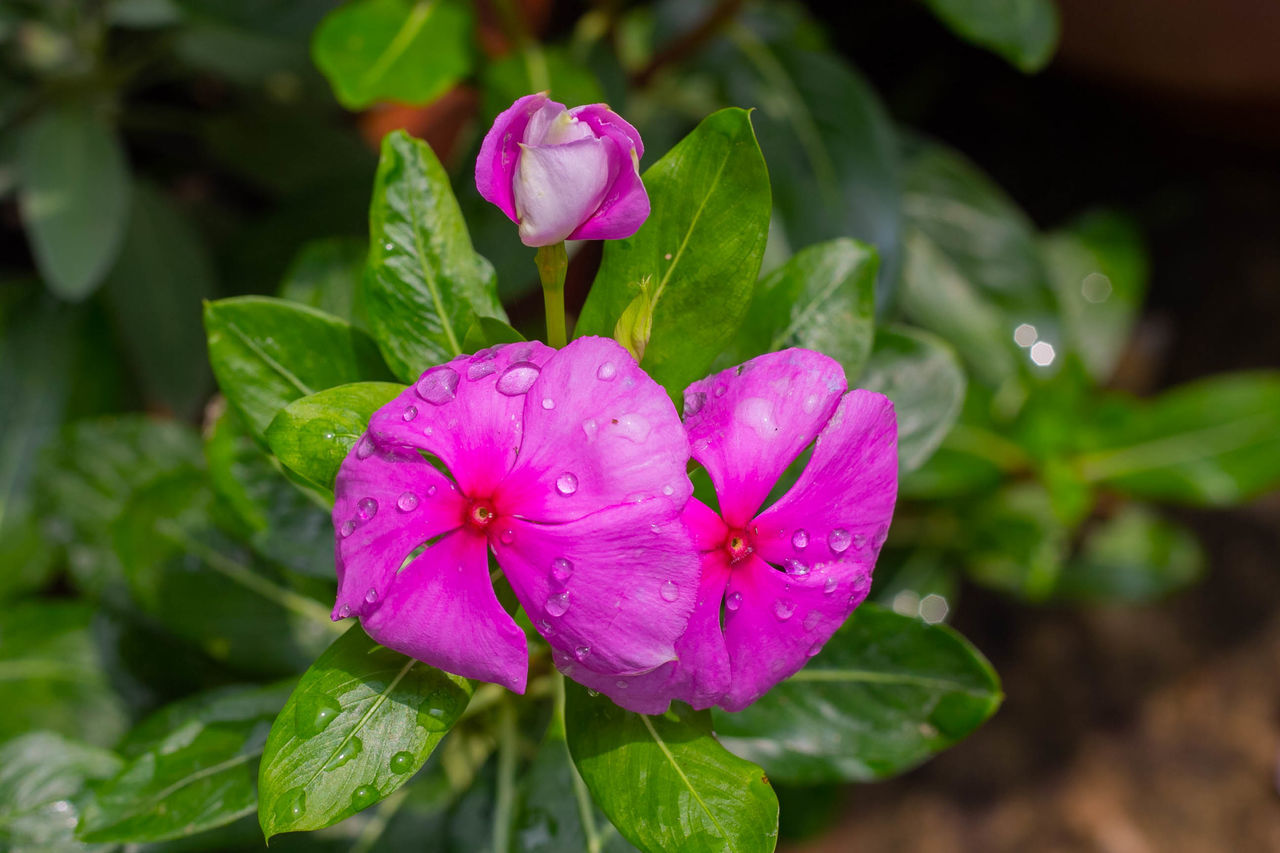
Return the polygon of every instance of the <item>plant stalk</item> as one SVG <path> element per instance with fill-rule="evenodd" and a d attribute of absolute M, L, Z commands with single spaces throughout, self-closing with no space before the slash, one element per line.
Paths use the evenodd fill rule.
<path fill-rule="evenodd" d="M 567 336 L 564 303 L 564 288 L 568 261 L 564 241 L 551 246 L 538 247 L 536 260 L 544 295 L 548 344 L 554 348 L 563 348 L 567 343 Z"/>

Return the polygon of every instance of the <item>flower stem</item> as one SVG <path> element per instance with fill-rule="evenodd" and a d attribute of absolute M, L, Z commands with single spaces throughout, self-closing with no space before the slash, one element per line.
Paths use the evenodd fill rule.
<path fill-rule="evenodd" d="M 498 761 L 493 823 L 493 853 L 506 853 L 510 845 L 510 832 L 514 814 L 515 780 L 518 744 L 515 709 L 511 701 L 503 701 L 498 710 L 497 736 L 498 740 Z"/>
<path fill-rule="evenodd" d="M 544 293 L 548 344 L 555 348 L 563 348 L 567 343 L 567 339 L 564 304 L 564 287 L 567 269 L 567 253 L 563 241 L 554 245 L 538 247 L 536 261 Z"/>

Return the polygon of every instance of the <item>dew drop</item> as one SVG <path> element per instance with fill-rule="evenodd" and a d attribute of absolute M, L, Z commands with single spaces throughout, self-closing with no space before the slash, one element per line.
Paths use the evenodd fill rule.
<path fill-rule="evenodd" d="M 339 609 L 339 617 L 343 619 L 349 618 L 351 614 L 351 606 L 348 604 L 343 604 Z"/>
<path fill-rule="evenodd" d="M 813 630 L 821 620 L 821 614 L 816 610 L 810 612 L 805 618 L 803 622 L 803 627 L 807 630 Z"/>
<path fill-rule="evenodd" d="M 826 581 L 823 588 L 823 593 L 829 595 L 835 592 L 839 582 L 835 576 L 829 576 Z"/>
<path fill-rule="evenodd" d="M 887 539 L 888 531 L 888 526 L 883 524 L 878 527 L 873 540 L 873 547 L 878 548 L 882 547 Z"/>
<path fill-rule="evenodd" d="M 411 405 L 406 407 L 402 416 L 404 421 L 408 422 L 415 419 L 418 413 L 417 406 Z"/>
<path fill-rule="evenodd" d="M 366 602 L 370 604 L 374 603 L 377 599 L 377 593 L 376 588 L 370 587 L 366 593 L 364 598 Z"/>
<path fill-rule="evenodd" d="M 624 680 L 619 680 L 615 682 L 615 686 L 619 689 L 628 689 L 628 683 Z"/>
<path fill-rule="evenodd" d="M 594 419 L 588 418 L 583 421 L 581 425 L 588 441 L 594 441 L 596 437 L 598 429 L 597 423 Z"/>
<path fill-rule="evenodd" d="M 326 764 L 324 769 L 330 771 L 339 768 L 348 763 L 360 754 L 364 747 L 359 737 L 352 736 L 343 744 L 339 750 Z"/>
<path fill-rule="evenodd" d="M 499 538 L 501 543 L 505 545 L 510 545 L 514 540 L 515 537 L 513 528 L 505 528 L 500 534 Z"/>
<path fill-rule="evenodd" d="M 375 450 L 375 446 L 372 440 L 366 435 L 360 439 L 356 449 L 356 455 L 358 459 L 364 459 L 371 455 Z"/>
<path fill-rule="evenodd" d="M 822 642 L 816 642 L 808 649 L 807 654 L 809 657 L 813 657 L 820 653 L 824 645 Z"/>
<path fill-rule="evenodd" d="M 340 534 L 343 538 L 347 538 L 353 533 L 357 526 L 355 520 L 349 519 L 343 523 L 340 529 Z"/>
<path fill-rule="evenodd" d="M 547 600 L 544 607 L 550 616 L 557 617 L 564 615 L 569 608 L 569 595 L 567 591 L 552 595 Z"/>
<path fill-rule="evenodd" d="M 831 531 L 828 536 L 828 544 L 832 551 L 837 554 L 842 553 L 848 549 L 851 543 L 852 539 L 848 531 L 842 528 L 836 528 Z"/>
<path fill-rule="evenodd" d="M 426 401 L 437 406 L 445 404 L 453 400 L 455 396 L 460 377 L 455 370 L 447 366 L 440 366 L 429 371 L 419 380 L 416 386 L 417 393 Z"/>
<path fill-rule="evenodd" d="M 540 370 L 538 366 L 528 362 L 518 362 L 511 365 L 505 370 L 496 383 L 496 389 L 501 393 L 507 396 L 516 396 L 526 393 L 538 377 Z"/>
<path fill-rule="evenodd" d="M 719 384 L 714 390 L 714 397 L 721 397 L 725 394 L 727 390 L 727 386 L 724 384 Z"/>
<path fill-rule="evenodd" d="M 791 541 L 793 546 L 798 550 L 802 550 L 806 548 L 809 542 L 809 534 L 803 529 L 797 529 L 793 534 Z"/>
<path fill-rule="evenodd" d="M 394 244 L 390 242 L 384 243 L 384 249 L 387 251 L 392 251 L 394 248 Z"/>
<path fill-rule="evenodd" d="M 563 557 L 559 557 L 554 560 L 552 564 L 552 576 L 558 583 L 563 584 L 567 582 L 573 573 L 574 567 L 571 561 Z"/>
<path fill-rule="evenodd" d="M 725 604 L 728 611 L 737 611 L 741 605 L 741 593 L 737 592 L 733 592 L 726 597 Z"/>
<path fill-rule="evenodd" d="M 819 403 L 819 397 L 815 394 L 810 394 L 804 399 L 802 406 L 804 413 L 811 414 L 815 412 Z"/>
<path fill-rule="evenodd" d="M 283 794 L 276 809 L 276 814 L 278 825 L 287 826 L 302 817 L 306 812 L 305 791 L 302 787 L 296 787 Z"/>
<path fill-rule="evenodd" d="M 596 374 L 598 379 L 605 381 L 610 381 L 614 379 L 617 371 L 615 365 L 611 362 L 604 362 L 598 369 Z"/>
<path fill-rule="evenodd" d="M 555 632 L 554 628 L 546 619 L 540 620 L 536 623 L 537 630 L 543 635 L 547 637 L 553 636 Z"/>
<path fill-rule="evenodd" d="M 432 426 L 429 425 L 424 428 L 423 433 L 426 437 L 430 437 L 434 434 L 434 430 Z"/>
<path fill-rule="evenodd" d="M 414 768 L 415 763 L 413 754 L 406 751 L 402 751 L 394 754 L 390 760 L 389 766 L 392 773 L 398 774 L 402 775 L 411 772 Z"/>
<path fill-rule="evenodd" d="M 427 488 L 426 493 L 429 497 L 435 495 L 437 491 L 437 486 L 433 484 Z"/>
<path fill-rule="evenodd" d="M 852 539 L 853 548 L 860 550 L 864 548 L 867 542 L 866 536 L 862 534 L 855 534 Z"/>
<path fill-rule="evenodd" d="M 541 405 L 544 410 L 551 410 L 555 408 L 555 403 L 553 399 L 549 397 L 542 399 Z"/>
<path fill-rule="evenodd" d="M 778 435 L 779 427 L 774 417 L 772 402 L 759 397 L 748 397 L 737 404 L 734 410 L 735 418 L 745 424 L 755 432 L 761 439 L 770 440 Z"/>
<path fill-rule="evenodd" d="M 779 621 L 786 621 L 793 615 L 795 608 L 794 602 L 785 598 L 780 598 L 775 603 L 773 608 L 775 615 Z"/>
<path fill-rule="evenodd" d="M 651 425 L 642 415 L 631 413 L 617 417 L 617 431 L 621 436 L 634 443 L 643 443 L 648 437 L 651 431 Z"/>
<path fill-rule="evenodd" d="M 378 508 L 378 502 L 374 499 L 370 497 L 364 497 L 357 504 L 357 515 L 360 520 L 366 521 L 376 515 Z"/>
<path fill-rule="evenodd" d="M 582 645 L 575 648 L 574 655 L 579 661 L 583 661 L 590 655 L 591 651 L 589 646 Z"/>
<path fill-rule="evenodd" d="M 398 509 L 403 512 L 410 512 L 417 508 L 419 504 L 419 499 L 414 493 L 406 491 L 399 496 L 396 503 Z"/>
<path fill-rule="evenodd" d="M 313 737 L 326 729 L 341 712 L 341 706 L 335 698 L 326 694 L 306 693 L 301 695 L 295 706 L 295 729 L 305 738 Z"/>
<path fill-rule="evenodd" d="M 788 574 L 795 576 L 803 576 L 808 574 L 810 570 L 808 565 L 794 558 L 789 558 L 783 561 Z"/>
<path fill-rule="evenodd" d="M 660 588 L 660 595 L 665 601 L 672 602 L 676 601 L 679 596 L 679 590 L 677 585 L 673 582 L 669 580 L 663 583 Z"/>
<path fill-rule="evenodd" d="M 477 355 L 468 366 L 466 375 L 469 381 L 476 381 L 492 374 L 497 370 L 497 363 L 493 359 L 493 354 L 491 353 L 486 357 L 482 358 Z"/>
<path fill-rule="evenodd" d="M 662 486 L 662 492 L 664 495 L 669 497 L 673 495 L 675 490 L 674 486 L 670 484 Z"/>
<path fill-rule="evenodd" d="M 355 789 L 352 794 L 351 801 L 353 806 L 358 809 L 362 809 L 376 802 L 379 796 L 377 789 L 369 785 L 362 785 Z"/>
<path fill-rule="evenodd" d="M 575 493 L 578 488 L 578 480 L 577 476 L 570 472 L 565 472 L 558 477 L 555 484 L 556 491 L 561 495 L 566 497 Z"/>
<path fill-rule="evenodd" d="M 690 393 L 686 393 L 684 403 L 684 412 L 686 416 L 695 415 L 702 410 L 706 400 L 706 393 L 698 390 Z"/>

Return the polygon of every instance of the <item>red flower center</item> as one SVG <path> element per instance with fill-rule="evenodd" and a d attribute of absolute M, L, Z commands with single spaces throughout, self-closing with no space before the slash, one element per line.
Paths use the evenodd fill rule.
<path fill-rule="evenodd" d="M 724 548 L 729 557 L 731 564 L 736 564 L 754 552 L 754 548 L 745 530 L 731 531 L 724 542 Z"/>
<path fill-rule="evenodd" d="M 490 525 L 496 516 L 494 508 L 490 501 L 484 499 L 472 500 L 465 514 L 465 522 L 476 530 L 483 531 Z"/>

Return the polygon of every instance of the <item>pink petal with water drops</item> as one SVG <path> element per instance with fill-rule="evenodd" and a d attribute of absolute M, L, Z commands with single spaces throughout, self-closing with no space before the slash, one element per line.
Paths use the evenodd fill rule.
<path fill-rule="evenodd" d="M 517 100 L 497 117 L 484 139 L 476 164 L 475 179 L 480 195 L 497 206 L 514 222 L 518 222 L 512 186 L 512 180 L 519 161 L 520 145 L 530 120 L 549 102 L 546 92 L 525 96 Z"/>
<path fill-rule="evenodd" d="M 870 567 L 844 563 L 821 564 L 802 575 L 785 574 L 753 555 L 735 565 L 727 586 L 724 638 L 732 672 L 732 683 L 717 703 L 728 712 L 745 708 L 782 680 L 796 673 L 816 654 L 867 595 L 871 584 Z"/>
<path fill-rule="evenodd" d="M 335 554 L 339 585 L 333 615 L 335 619 L 363 615 L 382 596 L 412 550 L 436 536 L 459 526 L 464 505 L 452 482 L 415 452 L 379 448 L 367 434 L 358 441 L 342 464 L 335 485 L 335 500 L 332 516 L 336 534 Z"/>
<path fill-rule="evenodd" d="M 645 673 L 675 658 L 674 644 L 684 630 L 694 606 L 699 577 L 699 561 L 682 524 L 675 517 L 662 521 L 638 511 L 634 504 L 599 510 L 579 520 L 555 524 L 540 524 L 517 518 L 498 518 L 500 534 L 493 545 L 500 566 L 534 625 L 550 644 L 601 674 L 621 675 Z"/>
<path fill-rule="evenodd" d="M 363 628 L 377 642 L 450 673 L 500 684 L 520 694 L 525 691 L 528 663 L 527 638 L 497 599 L 490 579 L 485 537 L 463 528 L 447 535 L 424 551 L 398 574 L 388 589 L 384 600 L 362 619 Z"/>
<path fill-rule="evenodd" d="M 789 464 L 797 458 L 819 433 L 834 411 L 846 386 L 842 367 L 832 359 L 810 350 L 791 349 L 764 355 L 689 385 L 685 392 L 685 421 L 693 457 L 705 466 L 714 483 L 725 521 L 732 527 L 742 527 L 751 519 Z"/>
<path fill-rule="evenodd" d="M 380 443 L 426 451 L 440 459 L 467 496 L 489 496 L 513 464 L 521 443 L 525 394 L 546 362 L 557 351 L 537 341 L 496 346 L 426 370 L 420 379 L 372 416 L 369 430 Z"/>
<path fill-rule="evenodd" d="M 568 522 L 608 506 L 637 505 L 636 525 L 644 515 L 651 523 L 676 518 L 693 490 L 686 472 L 689 445 L 668 394 L 642 371 L 627 351 L 610 339 L 589 337 L 576 339 L 547 363 L 528 392 L 524 415 L 524 436 L 517 461 L 499 490 L 500 514 L 515 515 L 541 522 Z"/>

